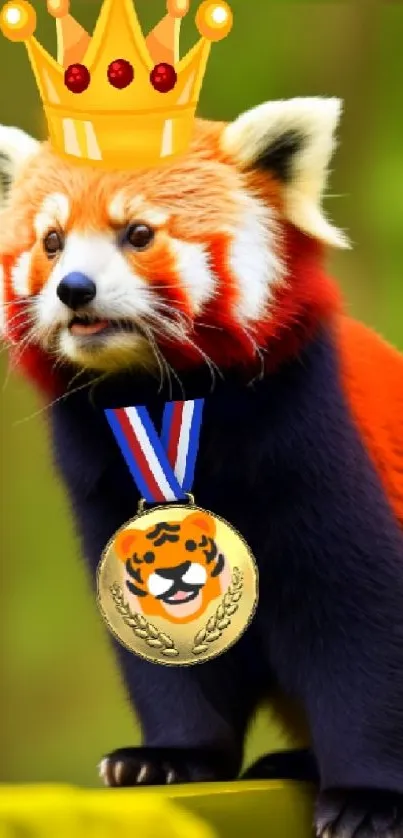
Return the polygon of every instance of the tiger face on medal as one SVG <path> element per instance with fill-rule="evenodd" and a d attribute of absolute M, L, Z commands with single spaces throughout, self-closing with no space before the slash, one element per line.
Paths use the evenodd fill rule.
<path fill-rule="evenodd" d="M 110 629 L 125 646 L 143 657 L 162 664 L 191 665 L 219 655 L 236 642 L 252 620 L 257 600 L 257 573 L 253 557 L 241 536 L 224 520 L 191 504 L 165 505 L 141 514 L 119 530 L 105 550 L 98 574 L 99 604 Z"/>
<path fill-rule="evenodd" d="M 98 571 L 98 600 L 101 611 L 111 631 L 123 645 L 146 659 L 166 665 L 189 665 L 203 662 L 222 653 L 237 641 L 250 623 L 256 608 L 258 593 L 257 570 L 254 559 L 244 539 L 232 526 L 217 515 L 197 507 L 191 494 L 201 429 L 204 399 L 168 403 L 164 406 L 161 436 L 157 431 L 145 406 L 109 409 L 104 413 L 142 498 L 137 516 L 120 528 L 106 547 Z M 145 503 L 153 505 L 145 512 Z"/>

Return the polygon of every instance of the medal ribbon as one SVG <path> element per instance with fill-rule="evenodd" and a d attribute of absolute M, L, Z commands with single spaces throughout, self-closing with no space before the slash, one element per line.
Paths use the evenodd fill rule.
<path fill-rule="evenodd" d="M 105 415 L 142 498 L 150 504 L 184 500 L 192 489 L 199 445 L 204 399 L 166 403 L 164 410 L 161 438 L 157 432 L 146 407 L 131 407 L 105 410 Z"/>

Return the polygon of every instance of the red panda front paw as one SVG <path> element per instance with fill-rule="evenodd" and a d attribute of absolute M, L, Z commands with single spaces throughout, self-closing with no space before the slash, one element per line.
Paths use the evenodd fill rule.
<path fill-rule="evenodd" d="M 200 749 L 179 749 L 138 747 L 120 749 L 105 757 L 100 764 L 100 775 L 106 785 L 112 787 L 124 787 L 160 785 L 195 782 L 207 782 L 232 779 L 236 776 L 236 766 L 232 772 L 227 760 L 223 759 L 223 755 Z"/>
<path fill-rule="evenodd" d="M 371 790 L 330 791 L 322 793 L 318 799 L 315 820 L 317 838 L 403 838 L 403 795 L 390 792 Z"/>

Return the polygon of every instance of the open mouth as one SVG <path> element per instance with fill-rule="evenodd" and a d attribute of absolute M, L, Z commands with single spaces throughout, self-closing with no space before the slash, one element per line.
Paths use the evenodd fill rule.
<path fill-rule="evenodd" d="M 183 604 L 187 603 L 191 601 L 197 597 L 200 591 L 201 586 L 198 586 L 191 590 L 192 591 L 179 589 L 174 593 L 168 592 L 164 595 L 157 598 L 161 599 L 165 603 L 171 605 Z"/>
<path fill-rule="evenodd" d="M 119 320 L 103 319 L 84 315 L 82 316 L 75 315 L 70 322 L 68 327 L 70 332 L 73 336 L 82 337 L 105 336 L 118 333 L 134 333 L 138 330 L 132 322 L 124 320 Z"/>

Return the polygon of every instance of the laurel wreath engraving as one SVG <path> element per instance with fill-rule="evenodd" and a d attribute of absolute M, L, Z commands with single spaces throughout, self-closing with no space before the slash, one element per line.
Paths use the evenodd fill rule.
<path fill-rule="evenodd" d="M 221 637 L 223 632 L 231 623 L 231 618 L 238 610 L 243 588 L 243 575 L 238 568 L 234 568 L 231 582 L 226 593 L 215 614 L 210 618 L 205 627 L 198 632 L 194 639 L 194 644 L 192 650 L 192 654 L 196 656 L 202 654 L 209 649 L 209 644 L 217 640 Z"/>
<path fill-rule="evenodd" d="M 192 655 L 198 656 L 209 650 L 210 645 L 221 637 L 224 631 L 231 623 L 231 619 L 238 609 L 243 590 L 243 575 L 238 568 L 234 568 L 231 582 L 216 612 L 208 621 L 205 627 L 198 632 L 193 641 Z M 129 605 L 125 602 L 121 587 L 115 582 L 110 589 L 115 606 L 124 621 L 132 630 L 136 637 L 142 640 L 151 648 L 158 649 L 162 655 L 168 658 L 174 658 L 178 656 L 179 652 L 172 639 L 165 633 L 160 631 L 145 619 L 142 615 L 132 612 Z"/>
<path fill-rule="evenodd" d="M 110 588 L 111 594 L 118 612 L 122 617 L 124 621 L 132 630 L 134 635 L 144 641 L 149 647 L 157 649 L 167 658 L 173 658 L 178 656 L 179 652 L 175 646 L 174 641 L 165 633 L 160 631 L 153 625 L 146 620 L 142 615 L 132 612 L 129 605 L 125 601 L 121 588 L 116 582 Z"/>

